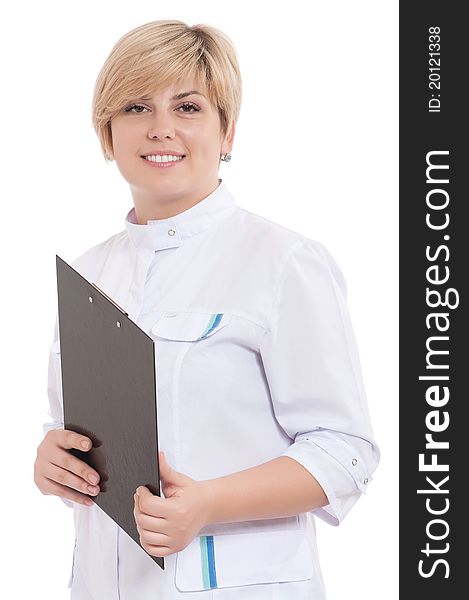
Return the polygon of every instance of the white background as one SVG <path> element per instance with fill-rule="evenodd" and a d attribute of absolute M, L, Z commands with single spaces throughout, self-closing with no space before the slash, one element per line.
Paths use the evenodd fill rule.
<path fill-rule="evenodd" d="M 382 461 L 367 492 L 338 529 L 317 521 L 321 562 L 329 600 L 389 600 L 397 598 L 398 474 L 398 361 L 398 200 L 397 196 L 398 88 L 398 2 L 305 1 L 236 3 L 213 1 L 144 2 L 103 1 L 72 3 L 47 1 L 12 3 L 3 11 L 0 40 L 2 77 L 1 112 L 2 134 L 1 310 L 3 358 L 2 363 L 2 547 L 9 552 L 2 562 L 2 588 L 16 598 L 67 599 L 74 537 L 72 511 L 56 497 L 42 495 L 33 482 L 33 465 L 48 409 L 46 374 L 56 308 L 55 253 L 69 262 L 91 246 L 124 229 L 124 217 L 132 206 L 130 190 L 113 163 L 106 165 L 91 123 L 91 100 L 95 78 L 117 38 L 147 21 L 176 18 L 191 24 L 206 23 L 226 31 L 237 48 L 243 79 L 243 101 L 230 164 L 221 164 L 220 174 L 240 206 L 324 243 L 336 259 L 348 282 L 348 302 L 358 344 L 375 435 L 382 452 Z"/>

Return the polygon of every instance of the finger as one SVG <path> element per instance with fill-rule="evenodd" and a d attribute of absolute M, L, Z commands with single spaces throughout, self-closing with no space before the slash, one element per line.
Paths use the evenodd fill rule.
<path fill-rule="evenodd" d="M 140 500 L 145 498 L 152 497 L 154 496 L 146 486 L 139 486 L 137 489 L 137 496 L 138 496 Z"/>
<path fill-rule="evenodd" d="M 144 513 L 138 511 L 138 508 L 135 512 L 138 525 L 142 528 L 167 534 L 168 529 L 168 525 L 169 521 L 165 518 L 150 516 Z"/>
<path fill-rule="evenodd" d="M 148 545 L 144 543 L 141 543 L 142 548 L 147 551 L 147 553 L 151 555 L 151 556 L 160 557 L 165 557 L 170 555 L 174 552 L 171 548 L 160 546 L 154 546 Z"/>
<path fill-rule="evenodd" d="M 157 495 L 153 495 L 145 486 L 141 486 L 137 489 L 139 490 L 138 499 L 138 505 L 139 511 L 153 517 L 161 517 L 165 518 L 167 515 L 166 504 L 165 506 L 166 499 L 162 499 Z"/>
<path fill-rule="evenodd" d="M 66 451 L 62 451 L 56 455 L 51 459 L 51 463 L 82 478 L 83 480 L 92 485 L 96 485 L 99 483 L 100 477 L 99 473 L 93 469 L 85 462 Z"/>
<path fill-rule="evenodd" d="M 166 535 L 159 532 L 150 531 L 146 530 L 141 530 L 140 534 L 140 538 L 141 542 L 149 546 L 165 547 L 168 548 L 170 547 L 170 537 Z"/>
<path fill-rule="evenodd" d="M 72 488 L 85 494 L 96 495 L 99 493 L 100 489 L 98 485 L 92 485 L 84 480 L 82 477 L 79 477 L 70 471 L 49 462 L 44 472 L 44 476 L 66 487 Z"/>
<path fill-rule="evenodd" d="M 139 522 L 141 518 L 142 514 L 139 505 L 139 498 L 137 494 L 135 492 L 134 497 L 134 517 L 137 524 L 137 527 L 139 527 Z"/>
<path fill-rule="evenodd" d="M 146 514 L 139 512 L 136 507 L 134 510 L 134 517 L 137 525 L 137 529 L 140 531 L 146 530 L 160 533 L 168 535 L 168 521 L 165 519 L 146 515 Z"/>
<path fill-rule="evenodd" d="M 92 506 L 94 503 L 90 498 L 80 493 L 49 479 L 46 476 L 44 479 L 44 484 L 42 488 L 46 494 L 55 495 L 86 506 Z"/>
<path fill-rule="evenodd" d="M 90 450 L 92 446 L 92 442 L 90 438 L 73 431 L 63 429 L 65 430 L 56 430 L 58 437 L 60 446 L 65 449 L 78 449 L 82 451 L 86 451 Z"/>

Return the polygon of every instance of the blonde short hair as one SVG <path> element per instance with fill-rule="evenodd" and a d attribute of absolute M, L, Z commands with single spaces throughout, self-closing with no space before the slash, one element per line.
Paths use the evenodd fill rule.
<path fill-rule="evenodd" d="M 147 23 L 132 30 L 121 37 L 113 47 L 96 80 L 92 105 L 92 122 L 106 160 L 113 160 L 111 120 L 131 98 L 148 95 L 187 77 L 193 77 L 206 86 L 209 99 L 219 112 L 222 133 L 226 134 L 232 122 L 238 120 L 241 104 L 242 84 L 236 51 L 229 37 L 217 28 L 201 24 L 190 26 L 180 20 L 160 20 Z"/>

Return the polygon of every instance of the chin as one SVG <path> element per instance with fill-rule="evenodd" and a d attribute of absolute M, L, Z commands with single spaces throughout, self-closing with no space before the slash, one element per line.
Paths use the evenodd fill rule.
<path fill-rule="evenodd" d="M 156 184 L 145 186 L 138 186 L 142 189 L 149 194 L 166 194 L 171 195 L 178 194 L 184 191 L 185 187 L 180 181 L 167 182 L 161 181 Z"/>

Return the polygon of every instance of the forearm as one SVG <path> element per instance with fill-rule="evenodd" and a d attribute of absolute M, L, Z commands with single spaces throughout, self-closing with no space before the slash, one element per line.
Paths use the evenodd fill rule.
<path fill-rule="evenodd" d="M 206 493 L 208 508 L 208 523 L 232 522 L 248 520 L 294 516 L 328 504 L 328 500 L 322 488 L 313 476 L 298 461 L 286 456 L 282 456 L 268 462 L 242 471 L 218 478 L 201 481 Z"/>

